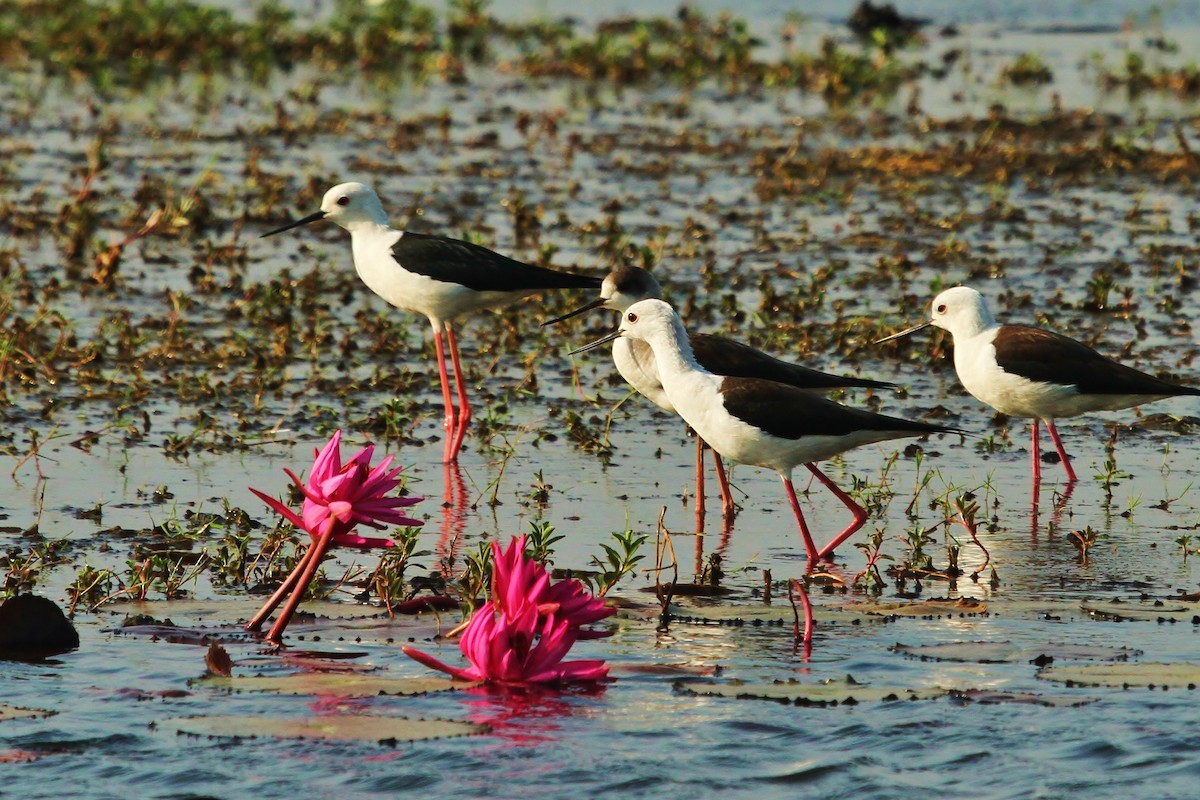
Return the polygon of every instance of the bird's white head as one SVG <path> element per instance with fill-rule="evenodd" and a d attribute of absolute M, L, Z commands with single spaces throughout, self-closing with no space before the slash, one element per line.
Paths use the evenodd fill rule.
<path fill-rule="evenodd" d="M 356 182 L 349 182 L 335 186 L 327 191 L 322 199 L 321 210 L 261 235 L 263 238 L 323 219 L 329 219 L 352 233 L 357 229 L 366 226 L 387 226 L 388 218 L 378 197 L 370 186 Z"/>
<path fill-rule="evenodd" d="M 662 299 L 662 287 L 651 273 L 638 267 L 626 266 L 612 271 L 605 277 L 600 290 L 600 296 L 604 301 L 604 307 L 623 312 L 639 301 L 647 299 Z"/>
<path fill-rule="evenodd" d="M 676 328 L 682 329 L 682 325 L 674 309 L 666 302 L 656 299 L 646 299 L 637 302 L 627 308 L 623 314 L 619 331 L 620 336 L 637 340 L 652 341 L 657 338 L 668 337 L 676 338 Z"/>
<path fill-rule="evenodd" d="M 591 350 L 621 337 L 648 342 L 656 352 L 675 352 L 687 359 L 693 358 L 687 334 L 679 317 L 670 305 L 658 299 L 646 299 L 633 304 L 622 313 L 620 326 L 615 332 L 573 351 L 572 355 Z"/>
<path fill-rule="evenodd" d="M 356 182 L 348 182 L 333 187 L 326 192 L 321 203 L 321 209 L 325 218 L 350 231 L 359 224 L 388 225 L 388 217 L 377 194 L 369 185 Z"/>
<path fill-rule="evenodd" d="M 931 324 L 948 331 L 955 336 L 974 336 L 994 326 L 996 323 L 982 295 L 977 291 L 969 287 L 959 286 L 944 291 L 935 297 L 931 305 Z"/>

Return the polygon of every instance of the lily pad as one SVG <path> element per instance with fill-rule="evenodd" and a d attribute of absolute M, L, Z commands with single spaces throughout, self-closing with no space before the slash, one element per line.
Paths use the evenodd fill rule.
<path fill-rule="evenodd" d="M 1145 687 L 1150 688 L 1178 688 L 1195 689 L 1200 683 L 1200 663 L 1181 662 L 1167 663 L 1151 663 L 1120 663 L 1056 666 L 1041 670 L 1038 674 L 1039 678 L 1067 683 L 1073 686 L 1101 686 L 1119 688 Z"/>
<path fill-rule="evenodd" d="M 1081 604 L 1082 610 L 1094 618 L 1122 621 L 1180 621 L 1195 622 L 1200 613 L 1200 604 L 1189 604 L 1159 601 L 1089 601 Z"/>
<path fill-rule="evenodd" d="M 671 604 L 671 621 L 680 624 L 769 627 L 778 627 L 786 630 L 789 636 L 795 618 L 793 610 L 785 599 L 770 606 L 758 605 L 725 605 L 701 607 Z M 834 605 L 813 605 L 814 621 L 817 625 L 840 625 L 883 624 L 888 620 L 880 615 L 865 612 L 862 604 L 852 604 L 848 606 Z"/>
<path fill-rule="evenodd" d="M 898 643 L 889 649 L 903 655 L 921 660 L 975 663 L 1018 663 L 1027 662 L 1048 663 L 1054 660 L 1123 660 L 1142 655 L 1141 651 L 1130 648 L 1082 645 L 1054 644 L 1031 646 L 1019 646 L 1007 641 L 969 641 L 917 646 L 911 646 Z"/>
<path fill-rule="evenodd" d="M 615 663 L 609 662 L 610 674 L 617 675 L 647 675 L 670 676 L 689 676 L 712 677 L 718 674 L 721 670 L 720 665 L 699 665 L 652 663 Z"/>
<path fill-rule="evenodd" d="M 863 613 L 888 616 L 941 618 L 985 614 L 988 610 L 987 605 L 981 601 L 969 598 L 957 598 L 955 599 L 933 599 L 917 602 L 907 603 L 903 602 L 864 604 L 860 607 Z"/>
<path fill-rule="evenodd" d="M 55 711 L 14 707 L 0 704 L 0 721 L 15 719 L 36 718 L 47 717 L 56 713 Z"/>
<path fill-rule="evenodd" d="M 1012 704 L 1035 705 L 1050 707 L 1076 707 L 1096 702 L 1099 698 L 1044 695 L 1027 692 L 1011 692 L 988 690 L 973 689 L 961 691 L 951 691 L 950 695 L 952 699 L 964 702 L 972 702 L 986 705 L 993 704 Z"/>
<path fill-rule="evenodd" d="M 860 684 L 848 676 L 844 679 L 812 683 L 792 681 L 756 684 L 733 681 L 726 683 L 690 683 L 678 682 L 674 685 L 677 691 L 700 696 L 715 696 L 739 699 L 761 699 L 802 706 L 823 706 L 852 705 L 871 701 L 928 700 L 947 695 L 947 690 L 934 687 L 915 689 L 893 685 Z"/>
<path fill-rule="evenodd" d="M 356 714 L 299 718 L 277 718 L 261 716 L 203 716 L 169 719 L 157 726 L 181 734 L 214 738 L 262 738 L 372 741 L 388 744 L 481 734 L 491 730 L 486 726 L 447 720 L 376 716 Z"/>
<path fill-rule="evenodd" d="M 208 676 L 192 681 L 192 685 L 241 692 L 269 692 L 288 695 L 367 697 L 382 695 L 417 695 L 465 688 L 476 685 L 433 677 L 411 678 L 388 678 L 369 674 L 316 672 L 303 672 L 276 676 L 269 675 L 236 677 Z"/>

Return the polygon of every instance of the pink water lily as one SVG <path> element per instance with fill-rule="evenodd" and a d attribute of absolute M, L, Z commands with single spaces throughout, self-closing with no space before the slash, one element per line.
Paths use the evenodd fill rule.
<path fill-rule="evenodd" d="M 267 636 L 268 641 L 278 642 L 326 552 L 333 546 L 367 549 L 394 546 L 390 539 L 364 537 L 353 533 L 358 524 L 384 530 L 389 525 L 418 526 L 424 523 L 404 515 L 399 509 L 411 506 L 424 499 L 420 497 L 388 496 L 401 482 L 398 476 L 403 467 L 390 468 L 393 460 L 390 455 L 373 468 L 370 463 L 375 447 L 370 444 L 343 464 L 340 458 L 341 430 L 335 432 L 325 447 L 315 453 L 315 459 L 306 483 L 288 468 L 284 470 L 306 496 L 299 515 L 278 500 L 256 489 L 250 490 L 290 522 L 308 533 L 313 541 L 293 571 L 271 598 L 246 626 L 246 630 L 257 630 L 289 591 L 291 596 Z"/>
<path fill-rule="evenodd" d="M 581 627 L 612 615 L 615 610 L 587 592 L 578 580 L 568 579 L 552 585 L 545 567 L 524 556 L 525 536 L 513 538 L 507 551 L 502 551 L 498 542 L 493 542 L 493 574 L 491 599 L 476 611 L 460 639 L 460 649 L 471 665 L 465 668 L 452 667 L 417 649 L 405 646 L 403 652 L 427 666 L 445 672 L 459 680 L 491 682 L 506 685 L 595 681 L 607 676 L 608 669 L 603 660 L 563 661 L 571 648 L 579 638 L 595 638 L 609 633 Z"/>

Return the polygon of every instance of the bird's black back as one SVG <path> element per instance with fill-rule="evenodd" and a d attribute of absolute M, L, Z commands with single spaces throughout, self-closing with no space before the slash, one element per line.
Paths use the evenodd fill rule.
<path fill-rule="evenodd" d="M 769 434 L 783 439 L 794 440 L 807 436 L 842 436 L 864 431 L 910 432 L 914 435 L 958 431 L 934 424 L 907 420 L 843 406 L 795 387 L 775 382 L 751 378 L 725 377 L 720 388 L 726 410 L 735 417 Z"/>
<path fill-rule="evenodd" d="M 600 288 L 600 278 L 542 268 L 512 259 L 473 243 L 444 237 L 407 232 L 391 248 L 392 255 L 400 266 L 410 272 L 423 275 L 438 281 L 460 284 L 472 290 L 502 292 L 568 288 Z"/>
<path fill-rule="evenodd" d="M 1200 389 L 1169 383 L 1105 357 L 1083 343 L 1049 330 L 1021 325 L 1003 325 L 993 341 L 998 366 L 1006 372 L 1024 377 L 1034 381 L 1076 386 L 1081 394 L 1112 395 L 1200 395 Z"/>
<path fill-rule="evenodd" d="M 889 388 L 895 384 L 855 377 L 834 375 L 778 359 L 744 344 L 723 337 L 707 334 L 690 334 L 689 339 L 697 362 L 705 369 L 714 375 L 762 379 L 790 385 L 803 389 L 830 389 L 848 387 L 877 388 Z"/>

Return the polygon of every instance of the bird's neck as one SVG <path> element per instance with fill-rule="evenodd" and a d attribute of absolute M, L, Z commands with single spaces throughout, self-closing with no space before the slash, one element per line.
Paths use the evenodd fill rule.
<path fill-rule="evenodd" d="M 388 224 L 370 220 L 354 220 L 343 224 L 344 228 L 349 232 L 354 239 L 371 240 L 382 238 L 389 235 L 394 239 L 398 239 L 401 233 L 391 228 Z"/>
<path fill-rule="evenodd" d="M 997 329 L 1001 326 L 990 314 L 985 312 L 967 324 L 956 327 L 952 333 L 956 347 L 976 339 L 986 333 Z"/>
<path fill-rule="evenodd" d="M 662 331 L 647 340 L 654 352 L 658 372 L 664 383 L 672 378 L 697 372 L 708 373 L 696 360 L 688 336 L 681 322 L 676 317 L 669 331 Z"/>

